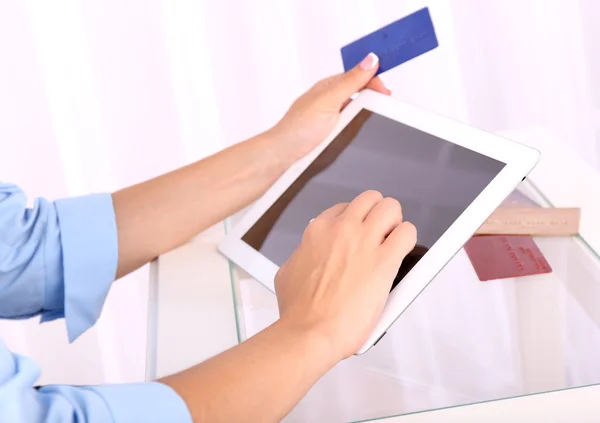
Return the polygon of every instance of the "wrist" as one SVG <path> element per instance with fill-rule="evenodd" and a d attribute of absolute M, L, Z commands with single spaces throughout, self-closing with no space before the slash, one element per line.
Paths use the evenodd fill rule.
<path fill-rule="evenodd" d="M 296 347 L 303 352 L 303 356 L 310 359 L 314 363 L 325 373 L 335 366 L 342 359 L 331 339 L 323 334 L 322 332 L 313 327 L 304 327 L 294 322 L 290 319 L 286 317 L 282 317 L 273 325 L 276 330 L 280 331 L 281 336 L 290 338 Z"/>
<path fill-rule="evenodd" d="M 276 138 L 268 131 L 255 136 L 244 143 L 249 148 L 246 152 L 246 160 L 252 160 L 257 161 L 256 166 L 264 170 L 262 172 L 276 178 L 280 177 L 293 163 L 283 153 Z"/>
<path fill-rule="evenodd" d="M 271 153 L 281 166 L 287 169 L 304 156 L 304 154 L 298 151 L 295 147 L 298 144 L 286 139 L 285 132 L 281 130 L 276 126 L 262 133 L 261 135 L 265 140 L 268 145 Z"/>

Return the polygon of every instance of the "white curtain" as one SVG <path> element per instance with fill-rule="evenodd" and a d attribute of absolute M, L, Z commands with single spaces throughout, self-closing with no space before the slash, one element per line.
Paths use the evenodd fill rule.
<path fill-rule="evenodd" d="M 549 128 L 600 170 L 600 61 L 600 2 L 593 0 L 369 0 L 250 0 L 100 0 L 0 0 L 0 180 L 15 182 L 24 187 L 32 197 L 41 195 L 51 198 L 118 189 L 190 162 L 266 129 L 282 115 L 292 100 L 317 80 L 341 70 L 340 47 L 358 37 L 422 7 L 429 6 L 441 47 L 384 75 L 397 98 L 494 132 L 541 126 Z M 14 350 L 34 356 L 45 370 L 41 382 L 90 383 L 143 380 L 144 370 L 147 290 L 147 269 L 115 283 L 99 324 L 73 345 L 67 346 L 64 326 L 60 322 L 38 326 L 37 321 L 0 323 L 0 334 Z"/>

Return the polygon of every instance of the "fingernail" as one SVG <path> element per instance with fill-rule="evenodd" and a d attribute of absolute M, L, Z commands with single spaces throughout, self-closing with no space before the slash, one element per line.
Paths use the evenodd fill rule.
<path fill-rule="evenodd" d="M 361 69 L 366 71 L 372 69 L 376 66 L 379 61 L 379 59 L 377 55 L 373 53 L 369 53 L 362 61 L 359 65 Z"/>

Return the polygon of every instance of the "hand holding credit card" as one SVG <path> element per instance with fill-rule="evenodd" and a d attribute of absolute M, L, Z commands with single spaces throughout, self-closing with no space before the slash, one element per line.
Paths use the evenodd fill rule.
<path fill-rule="evenodd" d="M 428 7 L 417 11 L 353 42 L 343 47 L 341 51 L 345 72 L 355 66 L 366 56 L 370 53 L 375 53 L 379 58 L 380 66 L 376 74 L 380 74 L 412 59 L 438 47 L 438 43 Z"/>

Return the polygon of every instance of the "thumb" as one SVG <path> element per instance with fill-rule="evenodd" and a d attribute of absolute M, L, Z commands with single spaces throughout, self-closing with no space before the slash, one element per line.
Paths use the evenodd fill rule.
<path fill-rule="evenodd" d="M 371 80 L 373 78 L 379 67 L 379 59 L 377 55 L 373 53 L 369 53 L 361 62 L 352 69 L 340 75 L 336 82 L 331 86 L 332 90 L 331 94 L 335 102 L 340 104 L 340 106 L 354 94 L 363 89 Z"/>

